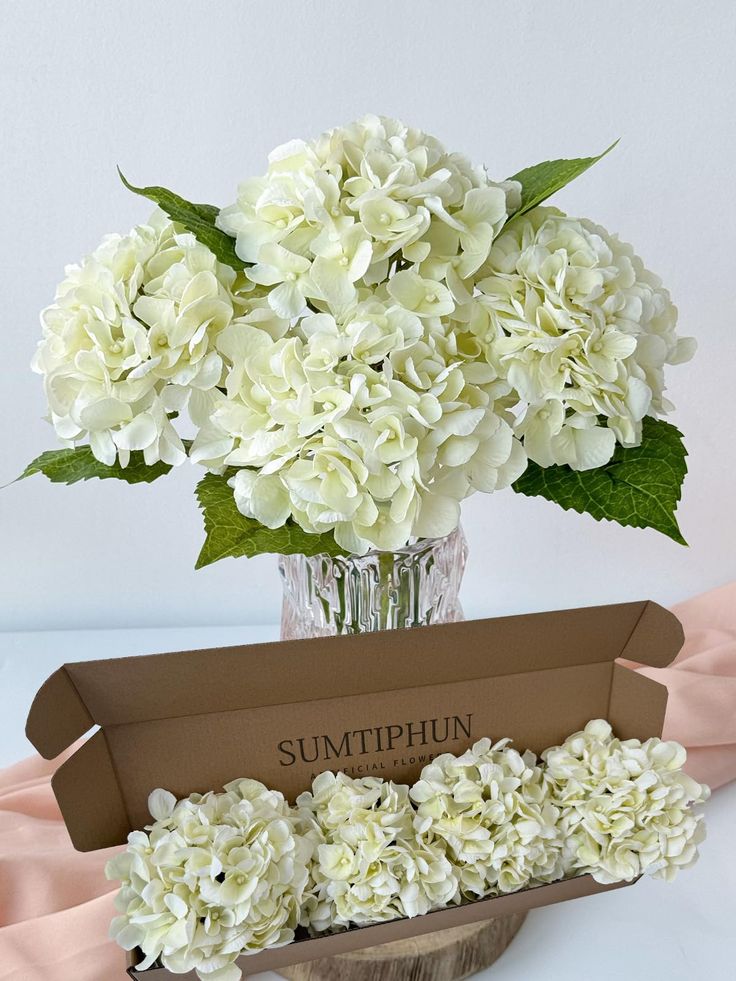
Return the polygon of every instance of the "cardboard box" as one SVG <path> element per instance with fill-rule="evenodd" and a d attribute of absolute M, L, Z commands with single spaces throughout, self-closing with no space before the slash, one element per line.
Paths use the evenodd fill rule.
<path fill-rule="evenodd" d="M 75 848 L 85 851 L 124 843 L 129 832 L 150 822 L 146 801 L 152 788 L 164 787 L 180 797 L 217 788 L 240 776 L 253 777 L 293 799 L 325 768 L 412 782 L 433 755 L 462 751 L 477 738 L 512 736 L 515 747 L 539 752 L 599 717 L 608 719 L 619 736 L 644 738 L 661 734 L 667 696 L 664 687 L 615 663 L 620 656 L 660 668 L 671 662 L 683 643 L 682 629 L 674 616 L 654 603 L 644 602 L 466 622 L 417 629 L 67 664 L 54 673 L 39 690 L 28 715 L 27 737 L 45 758 L 52 759 L 95 726 L 101 727 L 56 772 L 51 782 Z M 250 974 L 621 887 L 603 886 L 584 876 L 495 898 L 326 937 L 300 939 L 287 947 L 242 957 L 240 964 Z M 151 981 L 170 976 L 161 969 L 138 974 L 131 965 L 129 975 Z"/>

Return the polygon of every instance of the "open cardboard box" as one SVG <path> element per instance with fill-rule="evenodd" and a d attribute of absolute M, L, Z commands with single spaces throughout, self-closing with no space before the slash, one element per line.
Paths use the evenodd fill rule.
<path fill-rule="evenodd" d="M 413 783 L 428 760 L 442 752 L 461 752 L 477 738 L 511 736 L 517 748 L 542 752 L 595 718 L 607 718 L 621 738 L 661 735 L 667 696 L 664 687 L 615 663 L 619 656 L 661 668 L 672 660 L 684 642 L 680 624 L 672 614 L 650 601 L 466 622 L 415 629 L 67 664 L 54 673 L 36 694 L 27 722 L 27 737 L 47 760 L 55 757 L 94 727 L 101 727 L 55 773 L 52 784 L 74 846 L 82 852 L 124 843 L 129 832 L 150 822 L 146 801 L 151 790 L 162 786 L 180 797 L 217 788 L 241 776 L 256 778 L 293 801 L 319 771 L 331 769 Z M 288 946 L 240 958 L 244 972 L 255 973 L 521 911 L 619 887 L 599 884 L 583 876 L 502 896 L 329 936 L 299 939 Z M 165 969 L 134 970 L 141 957 L 129 957 L 129 976 L 149 981 L 172 977 Z"/>

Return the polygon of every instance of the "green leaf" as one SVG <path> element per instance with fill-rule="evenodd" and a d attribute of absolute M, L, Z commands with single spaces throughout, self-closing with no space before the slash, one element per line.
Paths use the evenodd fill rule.
<path fill-rule="evenodd" d="M 309 534 L 292 521 L 276 529 L 269 529 L 254 519 L 246 518 L 237 508 L 232 490 L 227 483 L 230 473 L 219 475 L 209 473 L 197 484 L 196 493 L 200 507 L 203 512 L 206 537 L 195 567 L 199 569 L 227 557 L 253 556 L 264 553 L 316 555 L 320 554 L 339 555 L 344 553 L 336 543 L 332 534 Z"/>
<path fill-rule="evenodd" d="M 574 471 L 567 466 L 551 466 L 544 469 L 531 461 L 526 471 L 513 485 L 514 490 L 528 496 L 541 496 L 567 509 L 590 514 L 597 520 L 605 519 L 629 526 L 655 529 L 682 545 L 688 545 L 680 531 L 675 514 L 687 468 L 685 460 L 687 454 L 682 441 L 682 435 L 673 425 L 647 417 L 643 422 L 643 438 L 640 446 L 631 448 L 618 447 L 610 463 L 598 469 L 581 472 Z"/>
<path fill-rule="evenodd" d="M 598 156 L 584 158 L 551 160 L 523 169 L 508 180 L 518 181 L 522 184 L 521 204 L 510 220 L 524 214 L 541 203 L 587 170 L 612 150 L 619 141 L 617 140 Z"/>
<path fill-rule="evenodd" d="M 102 463 L 95 458 L 89 446 L 47 451 L 43 453 L 28 465 L 18 480 L 26 478 L 37 473 L 42 473 L 53 482 L 71 484 L 93 478 L 105 479 L 110 478 L 122 479 L 132 484 L 139 483 L 149 483 L 170 472 L 171 466 L 161 462 L 151 465 L 145 463 L 142 451 L 131 451 L 128 467 L 123 468 L 118 462 L 111 466 Z"/>
<path fill-rule="evenodd" d="M 237 256 L 235 249 L 235 240 L 214 225 L 219 211 L 214 205 L 192 203 L 162 186 L 136 187 L 130 183 L 118 167 L 119 175 L 123 183 L 129 190 L 154 202 L 174 221 L 182 225 L 213 252 L 220 261 L 236 270 L 242 270 L 247 264 Z"/>

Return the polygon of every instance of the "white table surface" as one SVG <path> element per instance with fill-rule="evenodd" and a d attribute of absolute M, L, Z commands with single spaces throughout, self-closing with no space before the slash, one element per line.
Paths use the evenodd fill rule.
<path fill-rule="evenodd" d="M 736 783 L 717 792 L 707 806 L 708 835 L 699 863 L 671 884 L 645 879 L 630 888 L 533 911 L 516 939 L 495 966 L 477 975 L 479 981 L 715 981 L 731 981 L 736 978 L 736 870 L 734 836 L 736 821 Z M 24 735 L 24 721 L 32 696 L 46 677 L 64 662 L 278 639 L 276 626 L 267 626 L 20 633 L 0 634 L 0 767 L 16 761 L 33 752 Z M 278 975 L 272 973 L 257 975 L 252 981 L 277 981 Z"/>

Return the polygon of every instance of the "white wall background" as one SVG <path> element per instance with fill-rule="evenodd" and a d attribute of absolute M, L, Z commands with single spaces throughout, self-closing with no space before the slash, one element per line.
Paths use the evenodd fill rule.
<path fill-rule="evenodd" d="M 669 286 L 680 309 L 682 332 L 697 334 L 701 347 L 695 363 L 670 371 L 670 391 L 691 455 L 680 519 L 689 550 L 652 532 L 622 529 L 508 493 L 467 501 L 463 517 L 472 552 L 464 589 L 465 609 L 473 616 L 648 597 L 670 602 L 727 581 L 736 575 L 736 357 L 736 239 L 733 197 L 736 150 L 736 6 L 729 0 L 708 3 L 571 0 L 554 3 L 427 0 L 405 2 L 128 0 L 125 4 L 75 0 L 16 3 L 0 1 L 0 243 L 2 352 L 0 484 L 13 479 L 34 455 L 55 445 L 38 380 L 27 368 L 38 336 L 38 312 L 50 299 L 64 266 L 95 246 L 105 231 L 124 230 L 147 216 L 148 206 L 119 186 L 114 167 L 119 162 L 134 183 L 163 183 L 195 201 L 230 202 L 241 177 L 262 172 L 267 151 L 295 135 L 308 137 L 369 111 L 400 116 L 487 165 L 498 179 L 548 157 L 588 155 L 623 137 L 618 150 L 555 199 L 567 211 L 593 218 L 630 240 Z M 195 574 L 193 567 L 203 533 L 192 493 L 197 474 L 187 466 L 165 481 L 133 488 L 112 481 L 65 487 L 38 477 L 0 491 L 1 627 L 5 629 L 262 622 L 278 618 L 279 590 L 273 557 L 223 562 Z"/>

